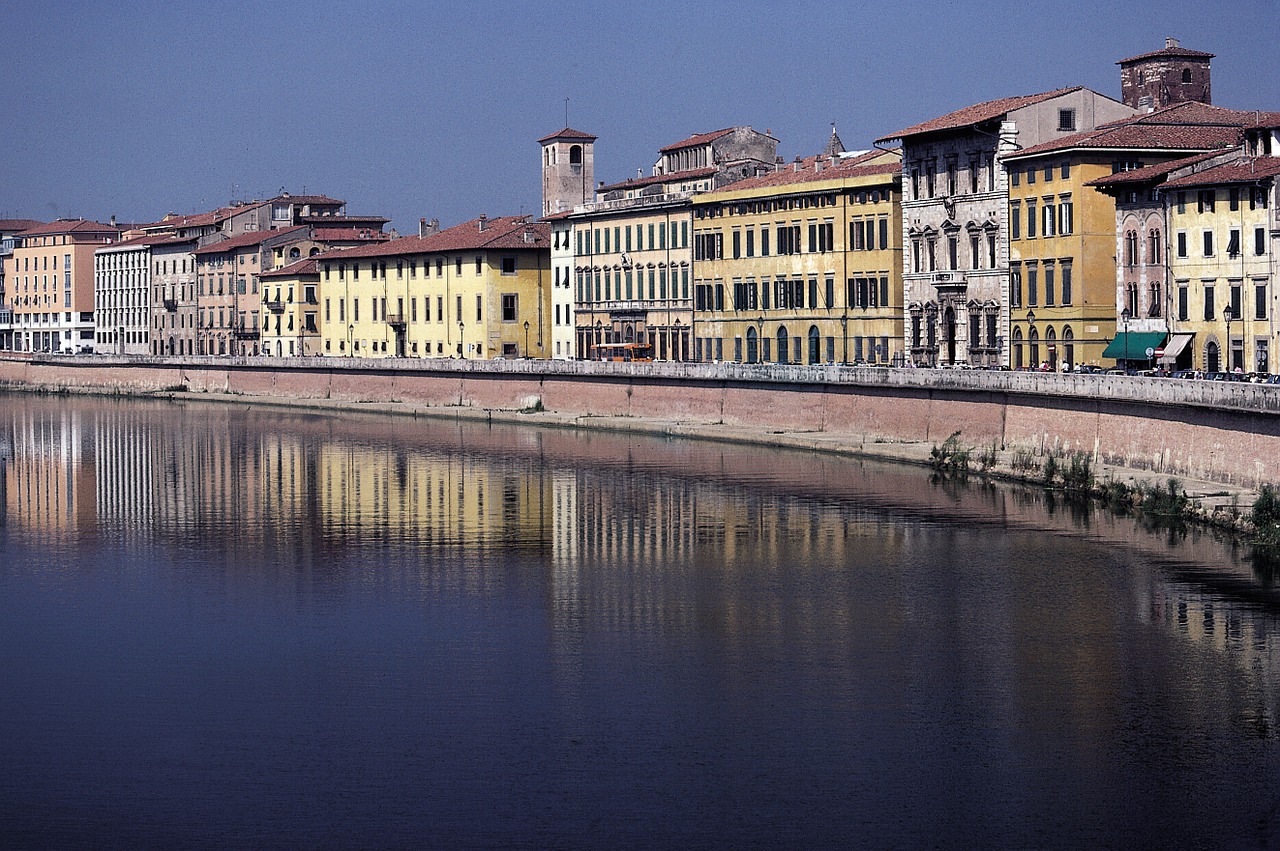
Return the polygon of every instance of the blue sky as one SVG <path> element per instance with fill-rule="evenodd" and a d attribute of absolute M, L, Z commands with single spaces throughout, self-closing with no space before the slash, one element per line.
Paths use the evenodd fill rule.
<path fill-rule="evenodd" d="M 283 188 L 345 198 L 350 212 L 387 215 L 402 233 L 413 232 L 419 217 L 437 217 L 446 226 L 477 216 L 539 211 L 538 138 L 563 127 L 567 97 L 571 127 L 596 134 L 596 178 L 610 182 L 650 170 L 660 147 L 695 133 L 744 123 L 773 132 L 786 159 L 822 149 L 834 120 L 847 148 L 867 147 L 881 135 L 980 100 L 1080 84 L 1118 98 L 1118 59 L 1163 47 L 1165 35 L 1178 37 L 1184 47 L 1213 52 L 1213 101 L 1226 107 L 1280 110 L 1280 66 L 1274 60 L 1280 0 L 1132 2 L 881 2 L 849 3 L 575 2 L 219 2 L 9 4 L 5 19 L 0 217 L 155 220 L 168 211 L 193 214 L 239 198 L 268 197 Z"/>

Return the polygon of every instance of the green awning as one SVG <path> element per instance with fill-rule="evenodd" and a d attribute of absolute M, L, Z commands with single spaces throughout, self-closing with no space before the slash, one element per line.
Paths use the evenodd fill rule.
<path fill-rule="evenodd" d="M 1119 360 L 1149 360 L 1145 351 L 1149 348 L 1154 349 L 1162 347 L 1168 335 L 1162 331 L 1155 332 L 1118 332 L 1103 352 L 1103 357 Z"/>

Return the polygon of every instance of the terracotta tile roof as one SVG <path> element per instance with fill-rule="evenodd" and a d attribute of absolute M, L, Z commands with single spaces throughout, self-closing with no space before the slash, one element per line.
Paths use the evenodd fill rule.
<path fill-rule="evenodd" d="M 302 205 L 344 205 L 345 201 L 321 195 L 282 195 L 259 203 L 280 202 L 287 202 Z"/>
<path fill-rule="evenodd" d="M 1257 158 L 1243 157 L 1237 160 L 1223 164 L 1192 174 L 1169 180 L 1163 186 L 1167 189 L 1171 188 L 1253 183 L 1280 175 L 1280 157 L 1261 157 Z"/>
<path fill-rule="evenodd" d="M 0 232 L 19 232 L 40 226 L 44 223 L 37 220 L 15 219 L 0 219 Z"/>
<path fill-rule="evenodd" d="M 221 253 L 244 247 L 248 247 L 258 245 L 271 238 L 289 234 L 304 238 L 310 230 L 305 226 L 295 226 L 277 230 L 255 231 L 246 232 L 226 240 L 208 245 L 198 249 L 194 253 L 198 255 Z"/>
<path fill-rule="evenodd" d="M 318 274 L 318 266 L 316 257 L 307 257 L 275 270 L 261 273 L 259 277 L 263 278 L 274 277 L 297 277 Z"/>
<path fill-rule="evenodd" d="M 834 165 L 829 165 L 829 158 L 825 156 L 812 156 L 801 160 L 799 171 L 795 170 L 794 164 L 787 164 L 768 174 L 743 179 L 723 187 L 722 191 L 736 191 L 766 187 L 798 186 L 803 184 L 866 176 L 897 174 L 901 172 L 901 159 L 895 158 L 890 162 L 875 163 L 871 162 L 885 155 L 884 150 L 874 150 L 856 156 L 843 158 Z M 815 171 L 815 161 L 823 161 L 822 171 Z"/>
<path fill-rule="evenodd" d="M 598 137 L 594 135 L 566 127 L 558 132 L 544 136 L 536 141 L 540 144 L 549 141 L 559 139 L 567 139 L 587 141 L 595 141 Z"/>
<path fill-rule="evenodd" d="M 408 236 L 379 243 L 354 247 L 326 253 L 321 257 L 342 259 L 477 250 L 504 249 L 548 249 L 550 240 L 550 224 L 534 220 L 527 216 L 510 216 L 485 219 L 485 230 L 480 231 L 478 218 L 425 237 Z M 526 242 L 523 235 L 527 229 L 534 234 L 533 242 Z"/>
<path fill-rule="evenodd" d="M 327 226 L 354 226 L 358 224 L 380 226 L 390 221 L 387 217 L 371 215 L 347 215 L 310 214 L 298 216 L 300 223 Z"/>
<path fill-rule="evenodd" d="M 392 239 L 391 234 L 380 230 L 363 227 L 347 227 L 343 226 L 329 227 L 317 224 L 312 226 L 315 239 L 322 241 L 348 241 L 353 242 L 384 241 Z"/>
<path fill-rule="evenodd" d="M 718 169 L 712 166 L 686 170 L 663 175 L 657 175 L 633 178 L 617 183 L 601 186 L 595 191 L 606 192 L 621 189 L 634 189 L 656 184 L 676 182 L 697 179 L 717 174 Z"/>
<path fill-rule="evenodd" d="M 1214 150 L 1134 170 L 1118 172 L 1089 182 L 1086 185 L 1102 188 L 1145 184 L 1155 182 L 1161 182 L 1166 175 L 1176 170 L 1224 155 L 1224 150 Z"/>
<path fill-rule="evenodd" d="M 35 236 L 57 234 L 106 234 L 119 235 L 119 228 L 94 221 L 61 219 L 56 221 L 37 225 L 21 232 L 22 236 Z"/>
<path fill-rule="evenodd" d="M 927 133 L 964 128 L 996 119 L 1014 110 L 1080 90 L 1084 87 L 1077 86 L 1037 94 L 1011 97 L 989 101 L 966 107 L 947 114 L 879 138 L 876 142 L 884 142 Z"/>
<path fill-rule="evenodd" d="M 1115 126 L 1139 123 L 1154 125 L 1159 124 L 1244 127 L 1254 123 L 1259 117 L 1278 114 L 1261 112 L 1253 110 L 1236 110 L 1194 101 L 1188 101 L 1159 109 L 1150 113 L 1142 113 L 1099 125 L 1097 129 L 1103 129 Z"/>
<path fill-rule="evenodd" d="M 659 149 L 659 153 L 664 153 L 685 148 L 703 145 L 707 144 L 733 132 L 737 128 L 727 128 L 706 133 L 696 134 L 686 139 Z"/>
<path fill-rule="evenodd" d="M 1162 49 L 1119 60 L 1115 64 L 1122 65 L 1141 60 L 1163 57 L 1215 58 L 1215 54 L 1187 49 L 1176 46 L 1170 46 Z"/>
<path fill-rule="evenodd" d="M 1134 123 L 1123 125 L 1112 125 L 1104 129 L 1083 132 L 1004 155 L 1003 160 L 1010 161 L 1043 154 L 1082 149 L 1131 150 L 1209 150 L 1230 147 L 1240 143 L 1242 133 L 1240 127 Z"/>
<path fill-rule="evenodd" d="M 197 241 L 195 237 L 183 238 L 167 233 L 161 234 L 144 234 L 101 247 L 98 251 L 108 251 L 174 244 L 192 244 Z"/>

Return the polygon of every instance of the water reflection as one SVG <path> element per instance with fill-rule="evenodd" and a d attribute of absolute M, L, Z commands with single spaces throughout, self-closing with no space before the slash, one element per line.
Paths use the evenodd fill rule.
<path fill-rule="evenodd" d="M 1 658 L 11 688 L 0 704 L 12 727 L 0 743 L 12 780 L 0 783 L 0 814 L 17 801 L 20 776 L 29 816 L 0 823 L 0 837 L 77 838 L 56 825 L 103 827 L 106 812 L 139 806 L 91 779 L 106 761 L 113 779 L 161 764 L 187 781 L 144 792 L 240 844 L 398 844 L 429 829 L 438 843 L 543 847 L 655 844 L 828 846 L 890 835 L 902 846 L 1159 844 L 1246 836 L 1264 846 L 1273 829 L 1269 787 L 1277 769 L 1277 598 L 1230 545 L 1203 530 L 1144 530 L 1139 521 L 1034 490 L 930 478 L 922 470 L 706 443 L 356 415 L 321 416 L 258 406 L 3 396 L 0 418 L 0 640 L 25 649 Z M 198 789 L 234 790 L 258 777 L 269 757 L 278 808 L 229 827 L 201 808 Z M 115 726 L 49 710 L 47 693 L 87 714 L 133 677 L 147 684 L 117 695 L 121 718 L 147 717 L 146 731 L 121 742 Z M 153 743 L 167 734 L 217 753 L 178 761 Z M 55 741 L 88 727 L 93 768 Z M 65 817 L 72 791 L 100 807 L 82 820 Z M 348 815 L 346 828 L 316 812 L 316 794 Z M 153 845 L 157 837 L 111 822 L 116 833 Z M 79 654 L 108 674 L 85 673 Z"/>

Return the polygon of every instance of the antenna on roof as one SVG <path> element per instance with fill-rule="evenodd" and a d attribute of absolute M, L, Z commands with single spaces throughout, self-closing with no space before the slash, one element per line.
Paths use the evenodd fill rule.
<path fill-rule="evenodd" d="M 564 98 L 565 106 L 565 121 L 564 125 L 566 128 L 569 127 L 569 119 L 568 121 L 569 113 L 568 109 L 569 105 L 569 98 Z"/>

